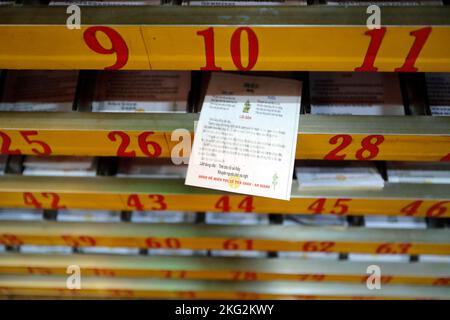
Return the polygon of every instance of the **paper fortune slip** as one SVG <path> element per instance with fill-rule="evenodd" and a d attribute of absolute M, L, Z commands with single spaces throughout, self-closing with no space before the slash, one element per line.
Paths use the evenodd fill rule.
<path fill-rule="evenodd" d="M 302 84 L 300 81 L 275 78 L 245 76 L 223 73 L 213 73 L 198 122 L 185 183 L 189 185 L 245 194 L 286 200 L 290 199 L 298 126 Z"/>

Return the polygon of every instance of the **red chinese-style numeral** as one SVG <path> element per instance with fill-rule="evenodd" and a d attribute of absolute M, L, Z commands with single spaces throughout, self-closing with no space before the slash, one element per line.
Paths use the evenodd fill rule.
<path fill-rule="evenodd" d="M 45 193 L 41 193 L 41 196 L 47 199 L 51 199 L 50 208 L 53 209 L 66 209 L 66 206 L 58 204 L 60 203 L 60 197 L 58 194 L 51 192 L 43 192 Z M 37 209 L 42 209 L 43 207 L 42 203 L 37 200 L 33 193 L 28 192 L 24 192 L 26 193 L 23 193 L 24 204 L 27 205 L 32 206 Z"/>
<path fill-rule="evenodd" d="M 229 239 L 223 242 L 223 249 L 228 250 L 253 250 L 253 240 Z"/>
<path fill-rule="evenodd" d="M 126 43 L 120 34 L 112 28 L 104 26 L 95 26 L 87 28 L 84 32 L 83 37 L 85 42 L 90 49 L 97 53 L 102 54 L 116 54 L 116 60 L 114 64 L 103 69 L 107 70 L 117 70 L 123 68 L 127 64 L 129 55 L 129 51 Z M 108 37 L 111 42 L 111 48 L 109 49 L 103 47 L 100 43 L 96 36 L 97 32 L 102 32 Z"/>
<path fill-rule="evenodd" d="M 141 202 L 138 195 L 134 194 L 133 194 L 129 196 L 127 200 L 127 206 L 132 207 L 139 211 L 143 211 L 144 209 L 144 207 Z"/>
<path fill-rule="evenodd" d="M 221 209 L 222 212 L 230 212 L 231 209 L 229 196 L 221 196 L 217 202 L 216 201 L 215 208 L 217 209 Z"/>
<path fill-rule="evenodd" d="M 321 242 L 317 242 L 312 241 L 304 243 L 302 247 L 303 251 L 312 252 L 331 252 L 330 249 L 335 246 L 335 242 L 327 242 L 329 241 Z"/>
<path fill-rule="evenodd" d="M 373 65 L 374 63 L 380 47 L 383 39 L 386 33 L 386 27 L 382 27 L 382 28 L 370 30 L 365 32 L 364 34 L 370 36 L 371 40 L 367 51 L 362 66 L 355 68 L 355 71 L 366 72 L 375 72 L 379 69 Z"/>
<path fill-rule="evenodd" d="M 215 58 L 214 37 L 214 31 L 213 27 L 210 27 L 210 28 L 203 30 L 197 32 L 196 34 L 204 37 L 205 49 L 206 63 L 205 67 L 201 67 L 200 70 L 215 71 L 219 71 L 223 69 L 221 68 L 216 66 L 215 63 Z"/>
<path fill-rule="evenodd" d="M 154 248 L 152 249 L 163 248 L 177 249 L 181 248 L 181 243 L 179 239 L 175 238 L 166 238 L 161 241 L 156 240 L 155 238 L 150 237 L 145 239 L 146 244 L 148 248 Z"/>
<path fill-rule="evenodd" d="M 187 272 L 183 270 L 179 271 L 175 270 L 165 270 L 164 273 L 164 278 L 171 279 L 185 279 L 187 275 Z"/>
<path fill-rule="evenodd" d="M 317 281 L 323 281 L 325 279 L 325 275 L 321 274 L 300 274 L 302 275 L 298 275 L 298 280 L 301 281 L 306 281 L 310 280 Z"/>
<path fill-rule="evenodd" d="M 27 267 L 27 271 L 29 274 L 46 275 L 51 275 L 52 273 L 51 269 L 39 267 Z"/>
<path fill-rule="evenodd" d="M 243 210 L 245 212 L 252 212 L 254 208 L 253 205 L 253 197 L 251 196 L 247 196 L 249 197 L 246 197 L 239 203 L 238 208 L 239 209 Z"/>
<path fill-rule="evenodd" d="M 376 253 L 379 254 L 407 254 L 412 245 L 413 244 L 407 243 L 385 243 L 383 244 L 382 244 L 376 248 Z"/>
<path fill-rule="evenodd" d="M 93 237 L 87 236 L 76 236 L 66 235 L 62 235 L 61 237 L 67 245 L 72 247 L 89 246 L 96 246 L 96 241 Z"/>
<path fill-rule="evenodd" d="M 441 157 L 440 161 L 445 161 L 443 162 L 450 161 L 450 153 L 448 154 L 442 158 Z"/>
<path fill-rule="evenodd" d="M 327 154 L 324 158 L 326 160 L 344 160 L 346 156 L 346 154 L 339 155 L 337 154 L 351 144 L 353 138 L 349 135 L 341 134 L 342 135 L 337 135 L 330 138 L 329 143 L 333 145 L 340 143 L 340 145 Z"/>
<path fill-rule="evenodd" d="M 139 148 L 141 149 L 142 153 L 149 157 L 157 157 L 161 155 L 162 150 L 160 145 L 154 141 L 146 141 L 146 139 L 151 135 L 155 133 L 151 131 L 148 132 L 144 132 L 138 136 L 138 140 Z M 152 153 L 149 149 L 149 145 L 153 148 L 153 152 Z"/>
<path fill-rule="evenodd" d="M 351 201 L 351 199 L 337 199 L 333 207 L 334 208 L 338 209 L 339 210 L 332 209 L 334 210 L 330 211 L 331 214 L 342 215 L 346 214 L 348 211 L 348 205 L 342 202 Z"/>
<path fill-rule="evenodd" d="M 401 209 L 400 212 L 405 214 L 407 216 L 412 216 L 417 213 L 417 211 L 423 202 L 422 200 L 417 200 L 419 201 L 415 201 L 410 204 L 409 204 Z"/>
<path fill-rule="evenodd" d="M 326 199 L 324 198 L 319 198 L 319 199 L 313 202 L 307 209 L 310 211 L 311 211 L 316 214 L 321 214 L 325 209 L 325 205 Z"/>
<path fill-rule="evenodd" d="M 0 244 L 7 246 L 19 246 L 24 244 L 24 242 L 14 234 L 0 234 Z"/>
<path fill-rule="evenodd" d="M 417 72 L 418 70 L 414 65 L 428 38 L 432 31 L 432 27 L 426 27 L 421 29 L 410 32 L 410 35 L 415 37 L 414 42 L 408 54 L 402 67 L 397 68 L 393 71 L 398 72 Z"/>
<path fill-rule="evenodd" d="M 95 268 L 94 270 L 93 268 L 93 273 L 97 276 L 113 277 L 117 276 L 116 275 L 114 271 L 115 270 L 103 269 L 99 269 Z"/>
<path fill-rule="evenodd" d="M 379 146 L 385 141 L 384 136 L 380 135 L 370 135 L 361 140 L 361 148 L 356 151 L 355 158 L 359 160 L 370 160 L 375 159 L 379 152 Z M 344 160 L 347 156 L 347 154 L 338 155 L 338 153 L 342 151 L 351 144 L 353 138 L 349 135 L 341 134 L 342 135 L 337 135 L 330 138 L 329 143 L 333 145 L 338 144 L 340 145 L 334 149 L 324 156 L 324 160 Z M 365 155 L 367 151 L 369 153 L 366 157 Z"/>
<path fill-rule="evenodd" d="M 31 145 L 34 144 L 38 145 L 43 149 L 41 150 L 34 148 L 31 149 L 32 152 L 39 156 L 46 156 L 51 155 L 52 151 L 49 145 L 46 143 L 42 141 L 38 140 L 31 140 L 30 137 L 38 135 L 38 131 L 20 131 L 20 133 L 26 142 Z"/>
<path fill-rule="evenodd" d="M 356 158 L 359 160 L 371 160 L 375 158 L 378 154 L 379 150 L 378 146 L 384 142 L 384 137 L 381 135 L 371 135 L 364 138 L 361 143 L 362 148 L 357 151 L 356 154 Z M 364 156 L 364 154 L 367 150 L 370 153 L 366 156 Z M 374 143 L 371 141 L 375 139 Z"/>
<path fill-rule="evenodd" d="M 437 280 L 436 278 L 432 284 L 433 285 L 450 285 L 450 278 L 437 278 Z"/>
<path fill-rule="evenodd" d="M 444 204 L 449 203 L 450 203 L 450 201 L 442 201 L 437 203 L 436 203 L 427 210 L 426 215 L 428 217 L 438 217 L 442 216 L 446 213 L 447 209 L 447 208 L 443 206 Z"/>
<path fill-rule="evenodd" d="M 333 210 L 330 211 L 331 214 L 342 215 L 346 214 L 347 213 L 349 209 L 348 204 L 342 203 L 345 202 L 353 200 L 351 199 L 336 199 L 336 200 L 333 206 Z M 312 212 L 316 214 L 320 214 L 326 210 L 325 207 L 326 199 L 324 198 L 319 198 L 319 199 L 313 202 L 307 209 Z"/>
<path fill-rule="evenodd" d="M 2 143 L 0 149 L 0 154 L 21 155 L 19 154 L 21 154 L 20 150 L 16 149 L 17 150 L 10 150 L 11 142 L 11 138 L 5 133 L 0 131 L 0 137 L 2 141 Z"/>
<path fill-rule="evenodd" d="M 138 137 L 138 144 L 140 149 L 142 153 L 149 157 L 156 157 L 160 156 L 162 152 L 162 148 L 157 142 L 153 141 L 147 141 L 147 138 L 155 132 L 150 131 L 141 133 Z M 120 139 L 120 144 L 116 154 L 117 156 L 126 157 L 136 157 L 136 153 L 134 150 L 126 151 L 130 144 L 130 138 L 125 132 L 121 131 L 112 131 L 108 133 L 108 139 L 114 142 Z M 153 151 L 148 150 L 150 145 L 153 149 Z"/>
<path fill-rule="evenodd" d="M 167 209 L 167 205 L 164 200 L 165 200 L 164 196 L 162 195 L 148 195 L 148 198 L 152 200 L 160 206 L 156 207 L 153 206 L 148 209 L 152 210 L 165 210 Z M 134 194 L 133 194 L 128 197 L 127 202 L 127 206 L 132 207 L 139 211 L 143 211 L 145 209 L 138 195 Z"/>
<path fill-rule="evenodd" d="M 37 209 L 41 209 L 42 208 L 42 204 L 39 202 L 37 200 L 33 194 L 29 192 L 24 192 L 23 195 L 24 204 L 27 205 L 32 206 Z"/>
<path fill-rule="evenodd" d="M 410 32 L 411 36 L 415 37 L 414 43 L 413 43 L 402 67 L 394 69 L 395 72 L 417 72 L 418 70 L 415 66 L 416 61 L 432 31 L 432 27 L 427 27 Z M 354 69 L 356 71 L 375 72 L 379 69 L 373 65 L 387 30 L 385 27 L 367 31 L 364 34 L 372 37 L 362 65 Z"/>
<path fill-rule="evenodd" d="M 242 71 L 250 71 L 256 64 L 259 52 L 259 48 L 258 41 L 257 37 L 255 33 L 251 28 L 247 27 L 239 27 L 233 34 L 231 38 L 230 49 L 233 62 L 238 69 Z M 248 63 L 246 67 L 242 66 L 241 55 L 241 35 L 244 30 L 247 34 L 248 40 Z"/>
<path fill-rule="evenodd" d="M 151 210 L 165 210 L 167 209 L 167 205 L 164 200 L 166 200 L 165 199 L 163 195 L 148 195 L 149 198 L 155 201 L 153 202 L 159 204 L 159 206 L 157 207 L 150 207 Z"/>
<path fill-rule="evenodd" d="M 130 143 L 130 138 L 125 132 L 119 131 L 112 131 L 108 133 L 108 139 L 114 142 L 118 140 L 120 137 L 121 141 L 119 147 L 117 151 L 116 155 L 122 157 L 135 157 L 137 152 L 133 151 L 126 151 Z"/>
<path fill-rule="evenodd" d="M 239 27 L 233 32 L 230 43 L 230 50 L 233 63 L 240 71 L 250 71 L 256 64 L 259 53 L 259 45 L 256 33 L 250 27 Z M 201 67 L 200 70 L 219 71 L 223 69 L 215 65 L 215 56 L 214 28 L 210 26 L 210 28 L 203 30 L 197 32 L 197 35 L 204 37 L 206 63 L 205 67 Z M 247 66 L 242 66 L 241 47 L 241 36 L 242 32 L 247 32 L 248 48 L 248 61 Z"/>
<path fill-rule="evenodd" d="M 184 299 L 196 299 L 196 293 L 191 291 L 186 291 L 182 292 L 178 292 L 177 294 L 179 298 Z"/>
<path fill-rule="evenodd" d="M 51 209 L 66 209 L 66 206 L 64 205 L 59 205 L 60 200 L 60 196 L 58 194 L 51 192 L 43 192 L 45 193 L 41 193 L 41 194 L 44 198 L 49 199 L 51 198 L 51 203 L 50 205 Z"/>
<path fill-rule="evenodd" d="M 232 272 L 232 280 L 248 280 L 252 281 L 257 280 L 257 274 L 254 272 L 244 272 L 238 271 L 236 272 Z"/>
<path fill-rule="evenodd" d="M 447 211 L 447 207 L 444 206 L 445 204 L 450 202 L 450 201 L 442 201 L 436 203 L 430 207 L 428 209 L 425 214 L 428 217 L 439 217 L 444 215 Z M 422 200 L 418 200 L 411 203 L 406 206 L 399 211 L 407 216 L 411 216 L 417 213 L 423 202 Z"/>

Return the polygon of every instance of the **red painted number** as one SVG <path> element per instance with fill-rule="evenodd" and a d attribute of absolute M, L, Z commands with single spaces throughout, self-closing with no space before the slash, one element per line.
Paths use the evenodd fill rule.
<path fill-rule="evenodd" d="M 335 246 L 335 242 L 306 242 L 302 247 L 302 251 L 313 252 L 331 252 L 330 249 Z"/>
<path fill-rule="evenodd" d="M 158 206 L 152 206 L 148 208 L 147 209 L 152 210 L 158 210 L 162 211 L 167 209 L 167 204 L 163 195 L 148 195 L 147 197 L 152 200 Z M 135 208 L 135 210 L 142 211 L 146 209 L 143 204 L 142 203 L 138 195 L 134 194 L 133 194 L 128 197 L 127 202 L 127 206 Z"/>
<path fill-rule="evenodd" d="M 67 245 L 72 247 L 89 246 L 96 246 L 96 241 L 93 237 L 87 236 L 76 236 L 66 235 L 62 235 L 61 237 Z"/>
<path fill-rule="evenodd" d="M 336 200 L 333 206 L 333 210 L 330 211 L 331 214 L 341 215 L 345 215 L 348 211 L 349 209 L 348 204 L 344 203 L 352 200 L 350 199 L 336 199 Z M 316 214 L 320 214 L 326 211 L 325 204 L 327 199 L 323 198 L 319 198 L 319 199 L 313 202 L 308 208 L 308 210 Z"/>
<path fill-rule="evenodd" d="M 1 234 L 0 237 L 0 244 L 7 246 L 18 246 L 24 244 L 24 242 L 19 238 L 15 235 L 11 234 Z"/>
<path fill-rule="evenodd" d="M 159 248 L 164 248 L 177 249 L 181 247 L 181 243 L 179 239 L 175 238 L 166 238 L 160 241 L 159 241 L 154 238 L 148 238 L 144 241 L 146 242 L 147 248 L 154 248 L 152 249 Z"/>
<path fill-rule="evenodd" d="M 228 250 L 253 250 L 253 242 L 254 241 L 250 240 L 229 239 L 223 242 L 223 249 Z"/>
<path fill-rule="evenodd" d="M 11 138 L 5 133 L 0 131 L 0 137 L 2 142 L 0 148 L 0 154 L 21 155 L 19 154 L 21 154 L 20 150 L 16 149 L 17 150 L 10 150 L 11 142 Z"/>
<path fill-rule="evenodd" d="M 33 145 L 33 144 L 40 147 L 39 149 L 35 148 L 30 149 L 32 152 L 39 156 L 46 156 L 51 155 L 52 151 L 49 145 L 43 141 L 35 140 L 30 139 L 30 137 L 38 135 L 38 131 L 20 131 L 20 133 L 24 139 L 28 144 Z"/>
<path fill-rule="evenodd" d="M 39 194 L 45 199 L 51 200 L 50 203 L 50 208 L 56 210 L 60 209 L 64 209 L 68 208 L 64 205 L 60 205 L 60 197 L 58 194 L 51 192 L 45 192 Z M 44 207 L 42 202 L 39 202 L 34 194 L 29 192 L 24 192 L 23 195 L 24 204 L 28 206 L 31 206 L 37 209 L 40 209 Z"/>
<path fill-rule="evenodd" d="M 218 209 L 223 212 L 230 212 L 232 209 L 230 203 L 230 197 L 228 196 L 221 196 L 215 205 L 215 208 Z M 249 196 L 244 198 L 244 199 L 240 201 L 237 208 L 244 212 L 253 212 L 254 208 L 253 203 L 253 196 Z"/>
<path fill-rule="evenodd" d="M 85 42 L 90 49 L 97 53 L 106 55 L 116 54 L 116 60 L 114 64 L 103 69 L 107 70 L 117 70 L 123 68 L 127 64 L 129 55 L 129 51 L 126 43 L 119 33 L 113 29 L 109 27 L 103 26 L 93 26 L 86 29 L 83 35 Z M 104 48 L 97 38 L 97 32 L 104 33 L 109 39 L 111 43 L 111 48 Z"/>
<path fill-rule="evenodd" d="M 114 142 L 120 140 L 120 144 L 117 151 L 116 155 L 122 157 L 136 157 L 136 151 L 132 150 L 127 151 L 131 141 L 129 136 L 125 132 L 121 131 L 112 131 L 108 133 L 108 139 Z M 138 136 L 138 142 L 141 152 L 145 155 L 149 157 L 156 157 L 160 156 L 162 151 L 161 146 L 157 142 L 153 141 L 147 141 L 150 135 L 154 134 L 154 132 L 144 132 Z"/>
<path fill-rule="evenodd" d="M 249 71 L 253 69 L 257 61 L 259 53 L 259 45 L 256 33 L 250 27 L 239 27 L 233 32 L 230 43 L 230 49 L 232 60 L 237 69 L 243 71 Z M 204 38 L 206 65 L 200 68 L 201 70 L 218 71 L 223 69 L 215 64 L 215 55 L 214 28 L 210 26 L 210 28 L 196 32 L 200 36 Z M 248 51 L 248 58 L 246 67 L 242 64 L 241 45 L 241 37 L 243 32 L 247 33 Z"/>
<path fill-rule="evenodd" d="M 450 203 L 450 201 L 442 201 L 434 204 L 428 208 L 425 214 L 428 217 L 440 217 L 446 214 L 448 206 L 444 206 L 448 203 Z M 423 202 L 422 200 L 418 200 L 409 204 L 401 209 L 400 212 L 406 215 L 407 216 L 412 216 L 416 214 L 421 206 Z"/>
<path fill-rule="evenodd" d="M 376 252 L 378 254 L 407 254 L 412 245 L 409 243 L 401 243 L 397 244 L 393 243 L 386 243 L 377 247 Z"/>
<path fill-rule="evenodd" d="M 370 160 L 375 159 L 379 152 L 379 146 L 385 141 L 384 136 L 380 135 L 370 135 L 361 140 L 361 148 L 355 152 L 355 158 L 359 160 Z M 337 147 L 324 156 L 324 160 L 343 160 L 347 158 L 347 154 L 338 154 L 351 144 L 352 140 L 352 136 L 343 134 L 341 135 L 337 135 L 330 138 L 329 143 L 333 145 L 339 144 Z"/>
<path fill-rule="evenodd" d="M 432 27 L 426 27 L 410 32 L 410 35 L 415 38 L 415 39 L 405 60 L 402 66 L 393 70 L 396 72 L 417 72 L 418 70 L 415 66 L 416 61 L 424 46 L 432 31 Z M 366 31 L 365 35 L 371 36 L 371 40 L 362 65 L 359 67 L 355 68 L 355 71 L 374 72 L 378 70 L 378 68 L 374 66 L 375 60 L 387 30 L 384 26 L 383 28 Z"/>

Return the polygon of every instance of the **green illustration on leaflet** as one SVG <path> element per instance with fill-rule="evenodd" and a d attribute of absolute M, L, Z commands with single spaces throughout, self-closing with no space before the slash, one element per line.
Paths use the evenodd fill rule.
<path fill-rule="evenodd" d="M 274 188 L 275 190 L 275 188 L 278 183 L 278 175 L 275 173 L 273 176 L 272 184 Z"/>
<path fill-rule="evenodd" d="M 247 100 L 244 105 L 243 112 L 244 113 L 249 113 L 250 107 L 251 106 L 249 100 Z"/>

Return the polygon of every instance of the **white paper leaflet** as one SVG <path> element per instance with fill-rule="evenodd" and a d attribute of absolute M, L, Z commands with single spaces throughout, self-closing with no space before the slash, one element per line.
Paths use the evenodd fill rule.
<path fill-rule="evenodd" d="M 299 162 L 295 169 L 297 177 L 298 185 L 300 189 L 311 188 L 358 188 L 365 188 L 376 189 L 383 188 L 384 184 L 384 181 L 374 164 L 369 162 L 331 162 L 326 161 L 322 162 Z"/>
<path fill-rule="evenodd" d="M 450 163 L 446 162 L 386 162 L 388 181 L 394 183 L 425 183 L 446 184 L 450 184 Z"/>
<path fill-rule="evenodd" d="M 301 94 L 301 82 L 294 80 L 244 76 L 225 73 L 213 73 L 197 127 L 187 173 L 186 184 L 201 187 L 286 200 L 290 199 L 297 136 Z"/>
<path fill-rule="evenodd" d="M 311 114 L 346 115 L 405 115 L 402 99 L 398 75 L 393 73 L 350 73 L 328 72 L 310 72 L 310 86 Z"/>

